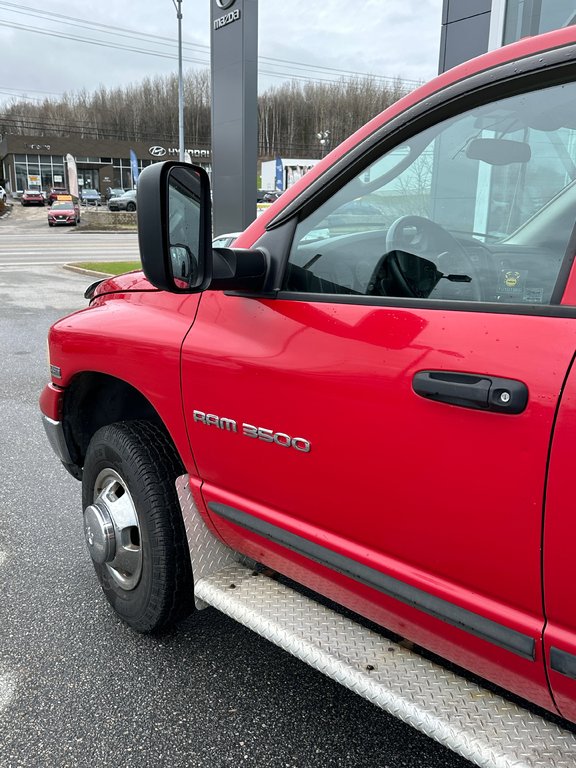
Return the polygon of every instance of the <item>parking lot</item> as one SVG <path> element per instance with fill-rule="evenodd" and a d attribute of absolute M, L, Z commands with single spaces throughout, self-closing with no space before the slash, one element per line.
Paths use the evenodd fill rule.
<path fill-rule="evenodd" d="M 65 225 L 50 228 L 47 221 L 48 205 L 23 205 L 17 200 L 11 200 L 11 207 L 10 212 L 5 218 L 0 220 L 1 231 L 7 231 L 16 227 L 26 233 L 34 233 L 43 231 L 66 232 L 92 230 L 125 230 L 127 227 L 135 231 L 135 221 L 134 214 L 110 211 L 105 203 L 97 205 L 80 205 L 81 223 L 79 227 Z"/>
<path fill-rule="evenodd" d="M 64 254 L 74 259 L 81 232 L 48 229 L 44 209 L 16 207 L 12 218 L 0 222 L 0 345 L 5 354 L 0 376 L 2 494 L 0 511 L 0 768 L 96 766 L 221 768 L 241 765 L 271 768 L 436 768 L 465 768 L 467 762 L 349 692 L 212 609 L 197 613 L 169 635 L 157 639 L 135 634 L 116 618 L 101 595 L 83 540 L 79 484 L 63 470 L 49 448 L 40 421 L 37 399 L 47 377 L 45 336 L 51 323 L 67 312 L 86 306 L 83 293 L 91 278 L 65 271 L 57 264 L 39 265 L 24 254 L 1 263 L 6 244 L 33 235 L 46 251 L 57 237 Z"/>

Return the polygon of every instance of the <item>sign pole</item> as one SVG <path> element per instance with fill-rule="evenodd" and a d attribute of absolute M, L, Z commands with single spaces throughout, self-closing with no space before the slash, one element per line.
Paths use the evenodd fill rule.
<path fill-rule="evenodd" d="M 258 124 L 257 80 L 258 24 L 258 0 L 211 0 L 211 74 L 212 96 L 212 178 L 214 235 L 243 230 L 256 218 Z"/>

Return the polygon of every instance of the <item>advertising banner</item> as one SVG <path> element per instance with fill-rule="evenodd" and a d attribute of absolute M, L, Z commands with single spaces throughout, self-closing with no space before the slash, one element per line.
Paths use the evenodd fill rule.
<path fill-rule="evenodd" d="M 282 160 L 280 157 L 276 157 L 275 174 L 275 187 L 276 191 L 284 191 L 283 166 Z"/>
<path fill-rule="evenodd" d="M 66 154 L 66 161 L 68 174 L 69 186 L 69 190 L 71 195 L 78 197 L 79 193 L 78 176 L 76 162 L 74 158 L 71 154 Z"/>
<path fill-rule="evenodd" d="M 130 149 L 130 161 L 132 174 L 132 178 L 133 186 L 136 187 L 139 175 L 138 160 L 135 151 L 132 149 Z"/>

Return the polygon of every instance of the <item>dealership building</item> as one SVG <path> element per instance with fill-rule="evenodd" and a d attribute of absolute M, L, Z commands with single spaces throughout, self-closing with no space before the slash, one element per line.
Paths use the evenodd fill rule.
<path fill-rule="evenodd" d="M 79 189 L 93 188 L 105 193 L 106 187 L 120 187 L 130 189 L 134 187 L 133 169 L 130 161 L 131 151 L 135 154 L 139 170 L 156 161 L 173 158 L 178 159 L 178 148 L 159 141 L 140 142 L 66 136 L 57 137 L 7 134 L 0 138 L 0 177 L 4 179 L 9 190 L 16 195 L 28 188 L 68 187 L 66 154 L 72 155 L 76 159 Z M 443 0 L 442 25 L 439 66 L 441 72 L 484 52 L 525 37 L 576 23 L 576 11 L 574 0 Z M 197 147 L 186 150 L 193 162 L 203 165 L 210 175 L 212 168 L 210 147 Z M 296 161 L 301 163 L 314 161 Z"/>
<path fill-rule="evenodd" d="M 79 189 L 96 189 L 103 193 L 107 187 L 130 189 L 134 187 L 130 155 L 131 149 L 136 155 L 139 171 L 154 162 L 167 159 L 178 159 L 178 148 L 159 142 L 141 142 L 86 138 L 76 136 L 60 137 L 6 134 L 0 142 L 0 176 L 6 180 L 9 190 L 14 194 L 18 194 L 29 188 L 41 188 L 45 190 L 55 187 L 69 187 L 65 155 L 70 154 L 76 159 Z M 186 149 L 192 161 L 205 167 L 209 174 L 211 169 L 211 150 L 203 147 Z"/>
<path fill-rule="evenodd" d="M 522 38 L 546 32 L 576 23 L 576 8 L 574 0 L 443 0 L 442 32 L 440 50 L 439 70 L 442 72 L 485 52 L 516 41 Z"/>

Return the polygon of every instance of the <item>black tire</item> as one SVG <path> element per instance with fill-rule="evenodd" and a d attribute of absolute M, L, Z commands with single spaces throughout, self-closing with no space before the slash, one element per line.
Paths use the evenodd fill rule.
<path fill-rule="evenodd" d="M 131 421 L 108 425 L 97 431 L 90 442 L 86 455 L 82 482 L 83 510 L 95 501 L 97 479 L 111 469 L 121 478 L 128 491 L 137 515 L 139 527 L 138 541 L 141 554 L 141 571 L 136 586 L 127 590 L 119 584 L 108 564 L 92 563 L 106 597 L 118 615 L 137 632 L 148 633 L 163 631 L 193 611 L 193 580 L 185 531 L 174 481 L 184 470 L 172 444 L 160 429 L 146 421 Z"/>
<path fill-rule="evenodd" d="M 127 211 L 132 212 L 136 210 L 136 204 L 132 202 L 128 202 L 130 203 L 127 203 L 126 208 Z"/>

